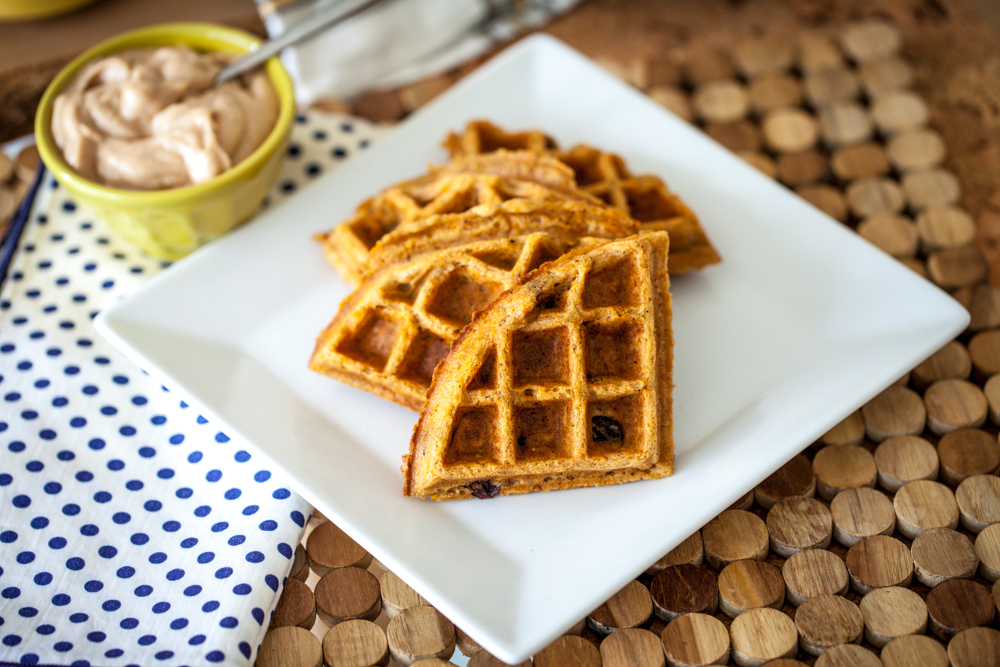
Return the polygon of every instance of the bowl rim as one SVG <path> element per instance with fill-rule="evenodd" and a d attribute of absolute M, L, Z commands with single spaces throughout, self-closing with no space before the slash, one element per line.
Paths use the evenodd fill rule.
<path fill-rule="evenodd" d="M 173 22 L 152 25 L 124 32 L 102 41 L 88 49 L 65 66 L 48 85 L 39 103 L 35 118 L 35 139 L 42 160 L 55 177 L 68 187 L 84 196 L 105 201 L 114 200 L 119 203 L 131 202 L 136 206 L 163 206 L 179 200 L 197 199 L 244 178 L 261 167 L 285 142 L 296 114 L 294 93 L 292 80 L 278 57 L 271 57 L 264 66 L 279 101 L 278 116 L 271 131 L 257 149 L 235 166 L 205 182 L 181 187 L 157 190 L 133 190 L 103 185 L 80 175 L 66 162 L 51 133 L 51 120 L 54 101 L 82 68 L 94 59 L 127 49 L 183 44 L 209 51 L 250 51 L 260 46 L 262 38 L 237 28 L 205 22 Z M 198 45 L 210 42 L 233 48 L 214 48 Z"/>

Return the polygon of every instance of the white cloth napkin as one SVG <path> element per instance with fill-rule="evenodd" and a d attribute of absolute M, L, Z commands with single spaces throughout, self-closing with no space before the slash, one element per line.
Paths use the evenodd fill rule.
<path fill-rule="evenodd" d="M 162 265 L 115 238 L 47 175 L 38 192 L 0 297 L 0 663 L 63 665 L 252 665 L 312 508 L 294 492 L 294 484 L 258 461 L 250 444 L 232 438 L 204 418 L 185 398 L 164 388 L 96 334 L 91 323 L 97 312 L 164 269 Z M 295 123 L 288 159 L 270 196 L 272 206 L 368 144 L 379 131 L 362 121 L 314 112 Z"/>
<path fill-rule="evenodd" d="M 393 88 L 452 69 L 529 30 L 536 29 L 577 4 L 580 0 L 387 0 L 379 5 L 305 42 L 285 50 L 281 58 L 295 80 L 297 99 L 305 106 L 320 97 L 349 98 L 365 90 Z M 269 35 L 275 38 L 320 7 L 336 4 L 341 0 L 301 0 L 283 3 L 272 0 L 257 0 Z"/>

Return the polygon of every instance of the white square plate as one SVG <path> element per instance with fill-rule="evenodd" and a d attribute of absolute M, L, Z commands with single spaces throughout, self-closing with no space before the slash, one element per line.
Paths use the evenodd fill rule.
<path fill-rule="evenodd" d="M 951 298 L 683 122 L 551 37 L 535 36 L 516 44 L 380 139 L 372 148 L 238 231 L 183 260 L 98 318 L 99 330 L 136 362 L 202 404 L 207 413 L 250 442 L 297 482 L 297 490 L 495 656 L 513 664 L 536 652 L 823 433 L 965 328 L 969 316 Z M 327 264 L 310 236 L 348 216 L 362 199 L 447 157 L 438 144 L 445 134 L 483 117 L 510 129 L 541 128 L 566 146 L 582 141 L 621 154 L 636 173 L 659 173 L 697 213 L 725 261 L 674 281 L 676 475 L 668 479 L 599 488 L 443 503 L 403 498 L 399 465 L 417 415 L 306 370 L 315 339 L 349 291 Z"/>

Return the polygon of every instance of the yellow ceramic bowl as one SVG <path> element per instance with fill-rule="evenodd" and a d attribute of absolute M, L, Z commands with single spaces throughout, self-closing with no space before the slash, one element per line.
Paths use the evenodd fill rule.
<path fill-rule="evenodd" d="M 39 153 L 46 166 L 75 199 L 102 219 L 118 234 L 153 256 L 166 259 L 178 259 L 243 222 L 255 213 L 274 180 L 285 157 L 289 136 L 295 113 L 293 86 L 287 72 L 275 57 L 266 64 L 266 70 L 280 100 L 279 115 L 275 126 L 262 145 L 246 159 L 231 169 L 204 183 L 180 188 L 154 191 L 133 191 L 108 187 L 81 177 L 64 160 L 51 134 L 52 107 L 55 98 L 87 62 L 125 49 L 185 44 L 199 51 L 247 51 L 259 45 L 259 38 L 239 30 L 212 24 L 191 23 L 157 25 L 128 32 L 100 43 L 70 63 L 53 81 L 44 93 L 36 115 L 35 130 Z"/>
<path fill-rule="evenodd" d="M 96 0 L 0 0 L 0 20 L 7 21 L 28 21 L 52 17 L 69 12 L 95 1 Z"/>

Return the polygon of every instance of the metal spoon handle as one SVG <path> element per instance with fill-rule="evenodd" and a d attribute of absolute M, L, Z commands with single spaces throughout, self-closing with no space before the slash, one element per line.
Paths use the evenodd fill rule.
<path fill-rule="evenodd" d="M 350 18 L 385 0 L 342 0 L 333 5 L 317 10 L 290 28 L 278 38 L 266 41 L 257 49 L 239 57 L 221 70 L 215 78 L 215 85 L 223 83 L 263 63 L 286 47 L 306 39 L 330 27 Z"/>

